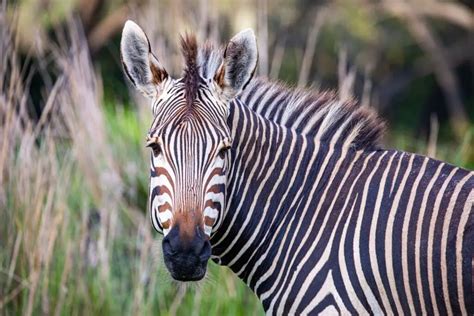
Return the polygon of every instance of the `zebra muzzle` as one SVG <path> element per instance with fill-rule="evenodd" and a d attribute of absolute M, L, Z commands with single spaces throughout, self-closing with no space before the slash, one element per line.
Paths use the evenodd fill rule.
<path fill-rule="evenodd" d="M 211 246 L 208 239 L 200 227 L 196 227 L 196 232 L 192 237 L 188 236 L 184 236 L 180 233 L 179 225 L 175 225 L 164 238 L 162 243 L 164 262 L 171 275 L 175 280 L 182 281 L 196 281 L 201 279 L 205 276 L 207 268 L 207 263 L 211 255 Z"/>

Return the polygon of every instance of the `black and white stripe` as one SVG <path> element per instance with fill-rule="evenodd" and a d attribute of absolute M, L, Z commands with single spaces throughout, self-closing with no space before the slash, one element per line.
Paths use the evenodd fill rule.
<path fill-rule="evenodd" d="M 227 210 L 223 225 L 211 238 L 214 260 L 231 268 L 256 292 L 268 313 L 283 314 L 313 313 L 335 311 L 342 313 L 361 313 L 369 311 L 376 313 L 472 313 L 471 275 L 473 247 L 472 206 L 474 199 L 474 178 L 473 173 L 426 157 L 402 152 L 353 146 L 361 129 L 347 131 L 345 125 L 351 119 L 341 120 L 337 111 L 328 107 L 315 123 L 303 133 L 306 126 L 296 124 L 289 129 L 267 120 L 253 112 L 248 106 L 263 112 L 272 110 L 271 106 L 244 105 L 237 101 L 233 104 L 229 120 L 234 140 L 228 184 Z M 292 120 L 282 121 L 283 115 L 274 119 L 279 123 L 298 122 L 297 114 Z M 338 122 L 340 128 L 329 135 L 333 122 Z"/>
<path fill-rule="evenodd" d="M 174 213 L 190 212 L 190 208 L 197 211 L 202 211 L 204 232 L 208 235 L 219 226 L 219 216 L 224 205 L 225 195 L 225 176 L 229 158 L 219 153 L 230 139 L 229 131 L 226 124 L 227 108 L 217 103 L 205 80 L 201 80 L 196 100 L 191 110 L 186 105 L 184 80 L 177 80 L 167 79 L 171 81 L 165 84 L 165 92 L 162 97 L 156 100 L 152 106 L 155 116 L 147 138 L 160 146 L 160 152 L 151 156 L 150 199 L 150 213 L 153 224 L 156 230 L 167 234 L 173 221 Z M 163 227 L 162 223 L 169 221 L 167 227 Z"/>

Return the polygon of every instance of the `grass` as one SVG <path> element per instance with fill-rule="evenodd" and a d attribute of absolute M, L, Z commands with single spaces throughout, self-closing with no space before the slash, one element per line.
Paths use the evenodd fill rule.
<path fill-rule="evenodd" d="M 10 41 L 0 41 L 0 215 L 0 315 L 112 315 L 129 314 L 152 315 L 201 315 L 238 315 L 261 314 L 263 310 L 255 295 L 227 269 L 210 263 L 207 279 L 195 285 L 179 284 L 171 279 L 162 262 L 160 236 L 153 231 L 146 213 L 148 178 L 148 152 L 144 147 L 144 137 L 150 117 L 139 112 L 108 104 L 101 97 L 100 84 L 91 63 L 83 35 L 70 24 L 71 47 L 52 49 L 58 73 L 56 82 L 45 91 L 44 110 L 37 123 L 26 114 L 29 102 L 26 79 Z M 0 25 L 3 38 L 10 36 L 8 25 Z"/>

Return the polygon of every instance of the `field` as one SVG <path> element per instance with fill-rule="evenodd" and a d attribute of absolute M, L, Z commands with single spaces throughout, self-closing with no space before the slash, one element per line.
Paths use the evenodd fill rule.
<path fill-rule="evenodd" d="M 24 67 L 27 62 L 19 56 L 11 26 L 2 14 L 0 23 L 0 315 L 11 315 L 250 315 L 263 314 L 263 309 L 254 294 L 226 268 L 210 263 L 207 278 L 196 284 L 179 284 L 171 279 L 162 263 L 160 235 L 153 231 L 147 215 L 149 149 L 144 147 L 145 137 L 151 118 L 148 107 L 136 95 L 122 103 L 110 97 L 110 91 L 103 91 L 108 79 L 99 73 L 92 63 L 86 39 L 77 23 L 71 20 L 65 28 L 69 46 L 53 45 L 47 62 L 54 65 L 54 76 L 49 76 L 39 63 L 35 72 Z M 474 126 L 469 120 L 461 136 L 455 139 L 445 136 L 446 125 L 431 130 L 430 138 L 414 137 L 413 130 L 405 130 L 403 123 L 390 128 L 385 141 L 386 146 L 430 155 L 453 164 L 473 169 Z M 39 72 L 45 86 L 38 98 L 43 106 L 40 116 L 32 119 L 31 110 L 34 101 L 28 91 Z"/>

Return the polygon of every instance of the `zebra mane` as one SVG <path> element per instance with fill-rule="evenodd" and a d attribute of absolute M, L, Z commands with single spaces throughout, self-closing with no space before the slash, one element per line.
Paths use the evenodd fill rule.
<path fill-rule="evenodd" d="M 181 48 L 183 56 L 185 60 L 184 78 L 185 88 L 185 93 L 186 101 L 188 109 L 192 109 L 192 107 L 196 98 L 199 84 L 199 67 L 197 62 L 198 48 L 196 37 L 194 35 L 186 34 L 181 37 Z"/>
<path fill-rule="evenodd" d="M 283 83 L 260 77 L 251 80 L 248 85 L 239 96 L 240 100 L 253 111 L 278 124 L 293 129 L 300 134 L 310 137 L 315 137 L 322 141 L 334 141 L 351 146 L 357 149 L 378 149 L 385 130 L 385 123 L 373 109 L 361 105 L 354 99 L 342 101 L 334 91 L 319 92 L 309 88 L 294 88 Z M 211 41 L 199 47 L 197 61 L 199 73 L 204 79 L 211 79 L 217 71 L 222 62 L 223 48 L 215 46 Z"/>
<path fill-rule="evenodd" d="M 259 77 L 252 80 L 240 96 L 241 101 L 257 113 L 276 123 L 293 129 L 302 134 L 324 140 L 330 140 L 337 136 L 337 141 L 350 145 L 358 149 L 370 149 L 379 148 L 385 129 L 385 123 L 373 109 L 360 105 L 360 103 L 353 99 L 342 101 L 335 91 L 329 91 L 319 92 L 309 88 L 293 88 L 283 83 Z"/>

